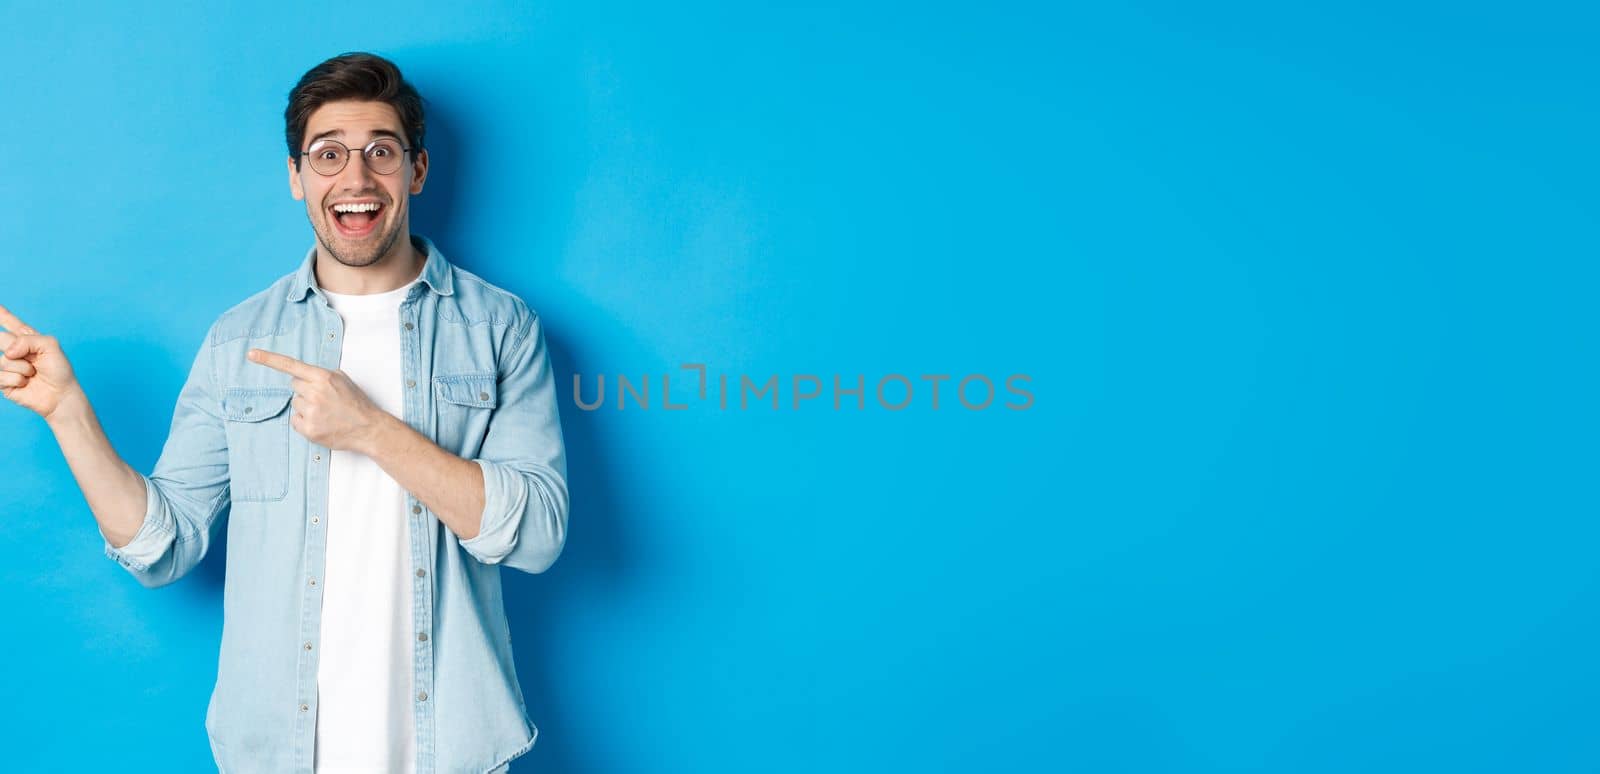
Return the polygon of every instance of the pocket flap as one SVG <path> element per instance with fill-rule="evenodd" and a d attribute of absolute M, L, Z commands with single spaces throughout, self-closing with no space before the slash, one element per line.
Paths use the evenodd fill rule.
<path fill-rule="evenodd" d="M 224 390 L 222 408 L 225 418 L 230 421 L 249 422 L 258 422 L 280 415 L 289 404 L 294 393 L 292 388 L 257 387 L 231 387 Z"/>
<path fill-rule="evenodd" d="M 434 376 L 435 392 L 441 400 L 466 406 L 492 408 L 497 405 L 497 376 L 493 373 L 465 373 Z"/>

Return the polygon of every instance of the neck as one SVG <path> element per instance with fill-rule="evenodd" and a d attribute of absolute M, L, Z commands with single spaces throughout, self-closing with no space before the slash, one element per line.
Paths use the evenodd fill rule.
<path fill-rule="evenodd" d="M 372 263 L 361 266 L 350 266 L 337 261 L 319 241 L 314 269 L 318 286 L 329 292 L 352 295 L 364 295 L 386 292 L 404 286 L 419 275 L 427 256 L 412 244 L 408 227 L 403 229 L 389 250 Z"/>

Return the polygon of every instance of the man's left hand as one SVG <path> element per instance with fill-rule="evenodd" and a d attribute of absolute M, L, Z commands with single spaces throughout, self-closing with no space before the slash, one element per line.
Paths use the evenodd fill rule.
<path fill-rule="evenodd" d="M 292 413 L 290 423 L 294 430 L 313 442 L 334 450 L 350 450 L 366 454 L 385 423 L 392 416 L 380 408 L 341 370 L 331 370 L 308 364 L 283 354 L 251 348 L 246 355 L 251 361 L 289 374 L 295 395 L 291 403 Z"/>

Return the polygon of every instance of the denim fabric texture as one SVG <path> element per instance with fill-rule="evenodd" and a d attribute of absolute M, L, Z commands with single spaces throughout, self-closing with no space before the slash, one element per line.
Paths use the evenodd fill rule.
<path fill-rule="evenodd" d="M 249 348 L 262 348 L 332 370 L 339 365 L 344 324 L 314 279 L 315 245 L 296 270 L 220 315 L 205 336 L 178 398 L 168 437 L 146 484 L 145 521 L 131 542 L 119 549 L 105 541 L 105 552 L 148 588 L 176 582 L 201 561 L 224 522 L 227 530 L 223 628 L 215 683 L 204 724 L 221 772 L 313 772 L 321 593 L 326 545 L 329 449 L 313 443 L 290 428 L 290 375 L 246 360 Z M 482 467 L 485 500 L 480 532 L 461 541 L 419 500 L 408 495 L 406 506 L 412 569 L 414 720 L 418 772 L 490 772 L 531 749 L 537 735 L 519 685 L 502 597 L 501 567 L 537 574 L 551 566 L 564 547 L 568 514 L 565 457 L 554 378 L 539 317 L 521 299 L 452 264 L 428 238 L 413 234 L 412 242 L 427 255 L 419 280 L 400 304 L 405 424 L 449 451 Z"/>

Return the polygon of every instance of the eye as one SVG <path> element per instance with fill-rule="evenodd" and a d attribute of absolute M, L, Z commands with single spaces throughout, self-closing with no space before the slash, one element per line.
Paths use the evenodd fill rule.
<path fill-rule="evenodd" d="M 318 153 L 319 158 L 326 160 L 335 160 L 339 155 L 338 151 L 331 149 L 324 149 Z"/>
<path fill-rule="evenodd" d="M 371 151 L 371 155 L 376 158 L 388 157 L 393 152 L 386 146 L 381 145 L 374 147 Z"/>

